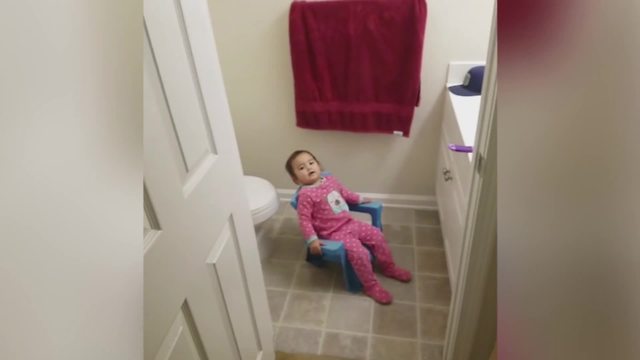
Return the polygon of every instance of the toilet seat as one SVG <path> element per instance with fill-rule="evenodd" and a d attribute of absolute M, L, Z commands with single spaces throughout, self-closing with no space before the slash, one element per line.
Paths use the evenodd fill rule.
<path fill-rule="evenodd" d="M 254 225 L 256 225 L 270 218 L 278 209 L 279 203 L 277 193 L 272 184 L 264 179 L 252 176 L 244 176 L 243 181 L 244 187 L 249 201 L 249 205 Z"/>

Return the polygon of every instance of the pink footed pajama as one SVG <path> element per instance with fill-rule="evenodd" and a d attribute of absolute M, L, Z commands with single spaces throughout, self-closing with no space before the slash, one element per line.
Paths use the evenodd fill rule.
<path fill-rule="evenodd" d="M 342 186 L 335 178 L 329 176 L 321 180 L 319 185 L 302 187 L 298 196 L 298 211 L 300 227 L 306 240 L 307 244 L 319 238 L 343 241 L 347 253 L 347 257 L 363 285 L 364 293 L 380 303 L 387 304 L 393 300 L 391 294 L 381 286 L 375 277 L 366 246 L 371 250 L 383 275 L 405 282 L 411 281 L 411 273 L 395 265 L 391 252 L 381 231 L 373 226 L 353 219 L 349 213 L 347 203 L 361 203 L 361 197 Z"/>

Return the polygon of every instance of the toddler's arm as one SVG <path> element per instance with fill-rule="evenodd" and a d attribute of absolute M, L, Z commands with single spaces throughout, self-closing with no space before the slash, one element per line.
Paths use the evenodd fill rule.
<path fill-rule="evenodd" d="M 312 242 L 318 238 L 312 223 L 311 218 L 313 207 L 313 201 L 311 197 L 306 194 L 302 193 L 298 195 L 298 204 L 297 209 L 299 225 L 304 237 L 307 246 Z"/>

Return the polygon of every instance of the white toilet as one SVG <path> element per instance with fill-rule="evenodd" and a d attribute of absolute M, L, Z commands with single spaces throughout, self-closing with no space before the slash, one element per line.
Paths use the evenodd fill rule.
<path fill-rule="evenodd" d="M 244 187 L 249 201 L 249 205 L 254 226 L 259 224 L 270 218 L 272 216 L 277 212 L 279 205 L 277 193 L 272 184 L 266 180 L 258 177 L 250 176 L 244 176 L 243 179 Z"/>
<path fill-rule="evenodd" d="M 266 180 L 258 177 L 250 176 L 244 176 L 243 180 L 245 191 L 247 195 L 252 218 L 255 229 L 257 242 L 261 260 L 266 259 L 273 250 L 274 245 L 267 235 L 269 228 L 261 224 L 273 216 L 277 212 L 279 205 L 279 201 L 277 193 L 272 184 Z"/>

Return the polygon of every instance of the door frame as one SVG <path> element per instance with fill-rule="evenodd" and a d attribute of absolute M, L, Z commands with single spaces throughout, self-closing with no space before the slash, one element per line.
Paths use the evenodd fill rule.
<path fill-rule="evenodd" d="M 480 359 L 478 351 L 487 348 L 487 360 L 496 343 L 497 311 L 496 297 L 497 227 L 497 86 L 496 4 L 494 8 L 488 52 L 487 63 L 482 91 L 483 97 L 481 101 L 474 151 L 473 172 L 462 247 L 462 254 L 458 270 L 458 277 L 449 315 L 444 347 L 444 360 L 453 360 Z"/>

